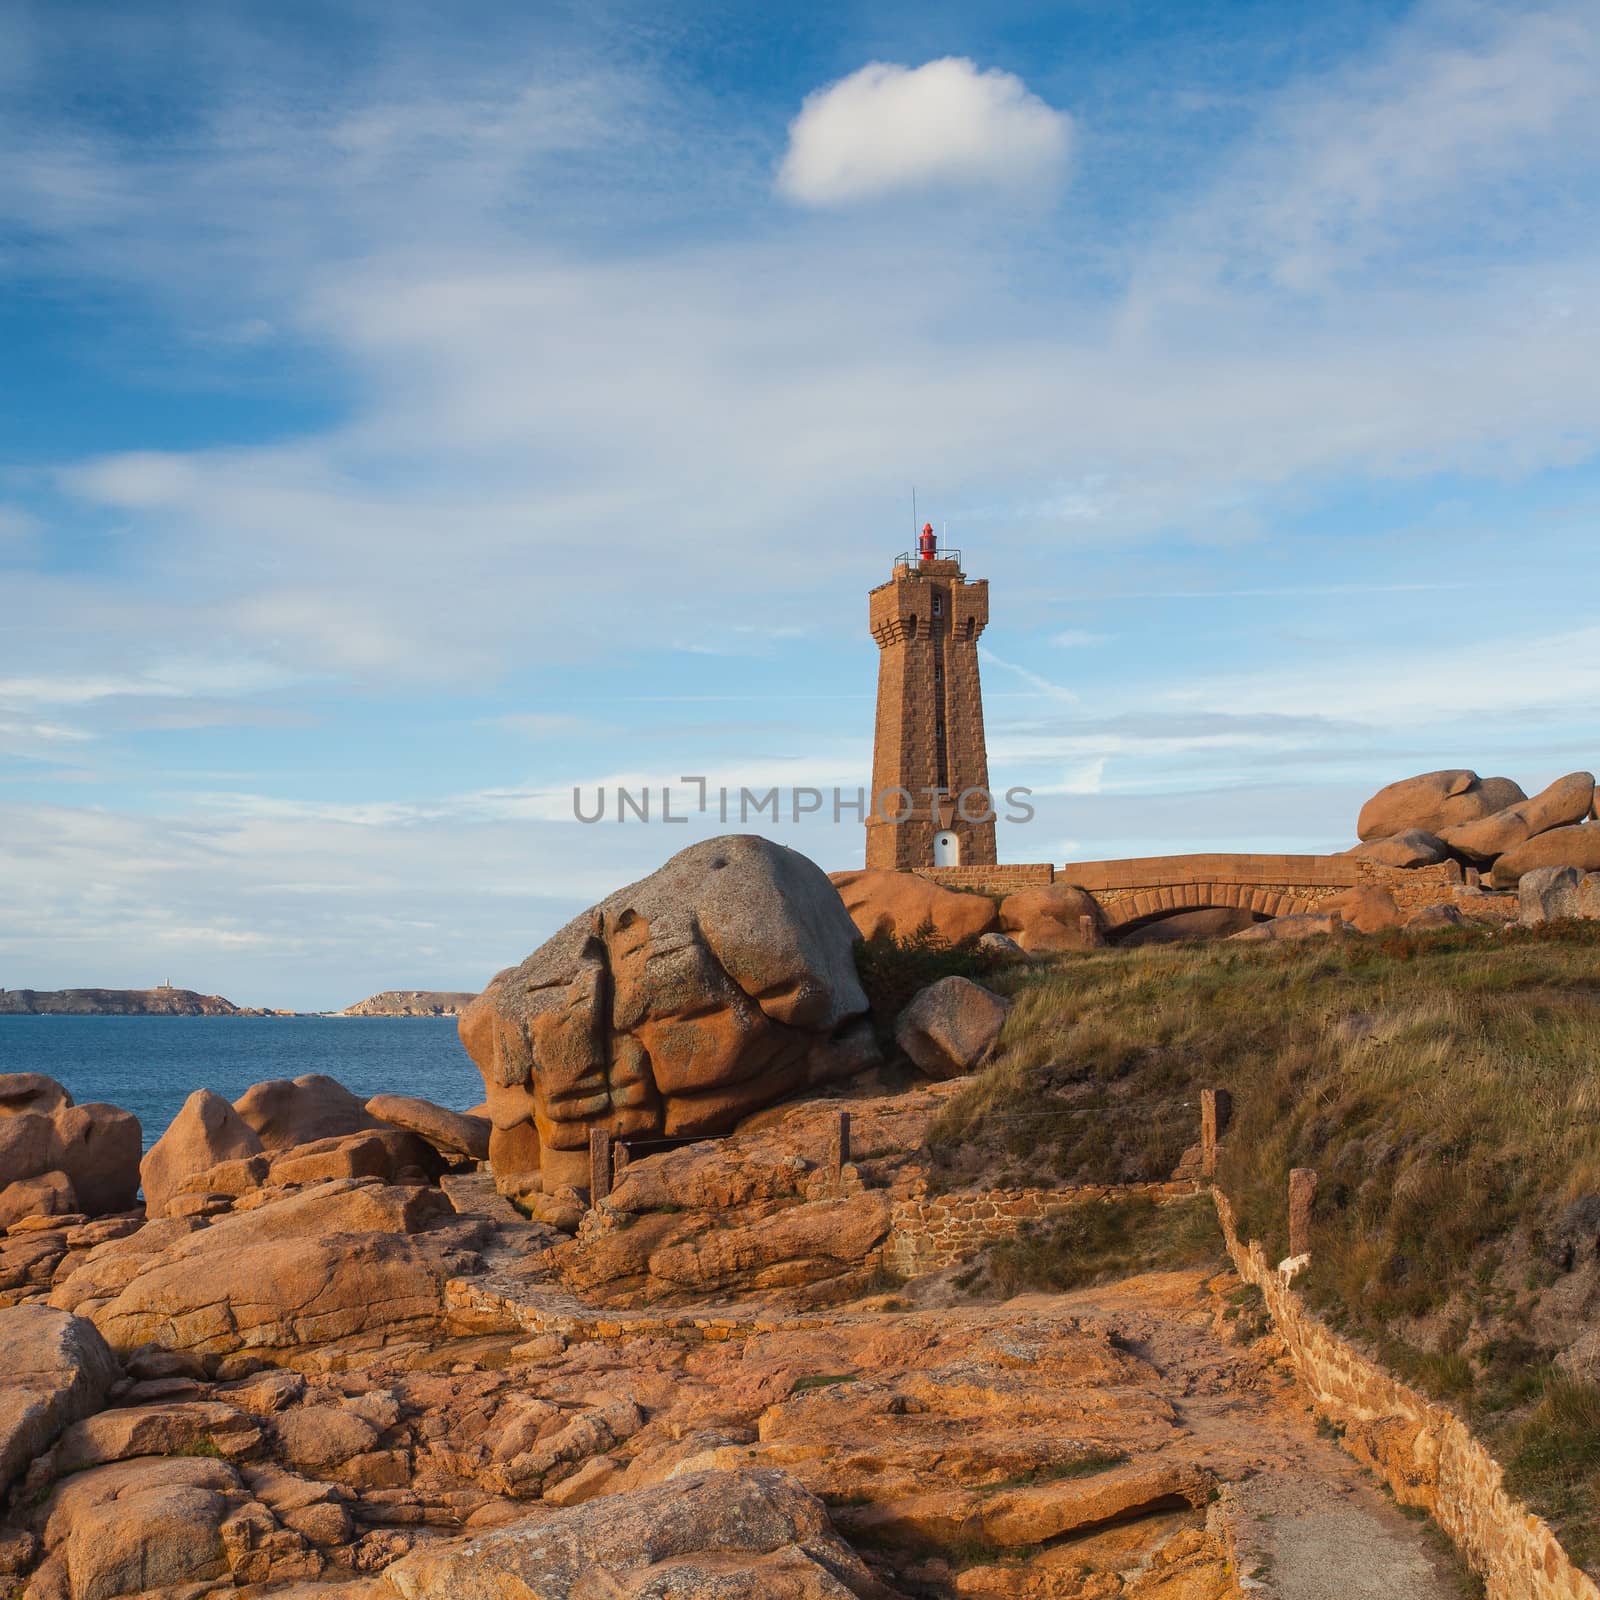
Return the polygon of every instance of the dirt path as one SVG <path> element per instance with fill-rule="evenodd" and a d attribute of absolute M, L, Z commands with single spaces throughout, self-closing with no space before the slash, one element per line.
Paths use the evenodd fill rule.
<path fill-rule="evenodd" d="M 1436 1530 L 1405 1515 L 1380 1486 L 1334 1442 L 1321 1436 L 1282 1362 L 1252 1359 L 1214 1333 L 1214 1303 L 1196 1292 L 1193 1274 L 1153 1274 L 1047 1300 L 1064 1313 L 1098 1323 L 1159 1372 L 1195 1455 L 1229 1481 L 1220 1508 L 1233 1529 L 1242 1577 L 1269 1600 L 1461 1600 L 1463 1569 Z"/>

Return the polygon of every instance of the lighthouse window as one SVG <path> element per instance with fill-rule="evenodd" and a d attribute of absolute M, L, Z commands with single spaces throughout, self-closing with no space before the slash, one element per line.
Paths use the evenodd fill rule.
<path fill-rule="evenodd" d="M 966 618 L 965 627 L 965 637 L 970 640 L 974 637 L 974 629 L 975 619 L 970 616 Z"/>
<path fill-rule="evenodd" d="M 942 594 L 936 591 L 932 598 L 932 613 L 933 617 L 937 618 L 942 616 Z"/>

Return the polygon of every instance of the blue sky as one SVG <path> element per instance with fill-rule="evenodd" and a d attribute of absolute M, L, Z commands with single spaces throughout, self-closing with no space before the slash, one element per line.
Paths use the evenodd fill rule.
<path fill-rule="evenodd" d="M 1600 759 L 1597 511 L 1600 507 L 1600 15 L 1592 5 L 1298 3 L 782 6 L 108 6 L 20 1 L 0 12 L 0 595 L 0 982 L 11 987 L 175 981 L 264 1005 L 335 1006 L 385 986 L 477 987 L 587 903 L 705 831 L 572 821 L 575 783 L 865 783 L 876 663 L 864 597 L 911 535 L 909 492 L 993 589 L 984 671 L 994 781 L 1033 787 L 1038 815 L 1000 842 L 1019 861 L 1223 848 L 1343 849 L 1362 797 L 1399 774 L 1459 764 L 1537 784 Z M 860 864 L 860 828 L 814 820 L 765 829 L 831 868 Z"/>

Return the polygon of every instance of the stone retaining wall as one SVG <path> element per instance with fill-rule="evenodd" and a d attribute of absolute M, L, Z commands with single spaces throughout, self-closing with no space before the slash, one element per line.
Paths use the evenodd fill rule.
<path fill-rule="evenodd" d="M 1044 1189 L 1030 1188 L 916 1197 L 894 1203 L 889 1234 L 879 1251 L 882 1267 L 907 1278 L 948 1267 L 1030 1223 L 1047 1220 L 1077 1206 L 1145 1194 L 1162 1202 L 1194 1196 L 1200 1189 L 1189 1181 Z"/>
<path fill-rule="evenodd" d="M 1343 1446 L 1387 1482 L 1399 1503 L 1425 1508 L 1485 1580 L 1487 1600 L 1600 1600 L 1600 1588 L 1572 1563 L 1549 1526 L 1505 1490 L 1502 1468 L 1455 1414 L 1395 1378 L 1315 1318 L 1256 1241 L 1240 1242 L 1231 1205 L 1221 1191 L 1213 1191 L 1229 1253 L 1241 1278 L 1257 1286 L 1298 1377 L 1319 1412 L 1343 1428 Z"/>

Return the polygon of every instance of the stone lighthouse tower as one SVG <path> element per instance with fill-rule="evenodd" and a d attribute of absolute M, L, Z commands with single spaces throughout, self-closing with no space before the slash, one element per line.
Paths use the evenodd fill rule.
<path fill-rule="evenodd" d="M 990 798 L 977 646 L 988 619 L 988 580 L 968 581 L 961 569 L 959 551 L 938 548 L 931 525 L 923 526 L 917 552 L 897 557 L 890 580 L 870 591 L 870 629 L 880 649 L 871 807 L 866 823 L 866 867 L 908 871 L 933 866 L 991 865 L 996 862 L 994 811 Z"/>

